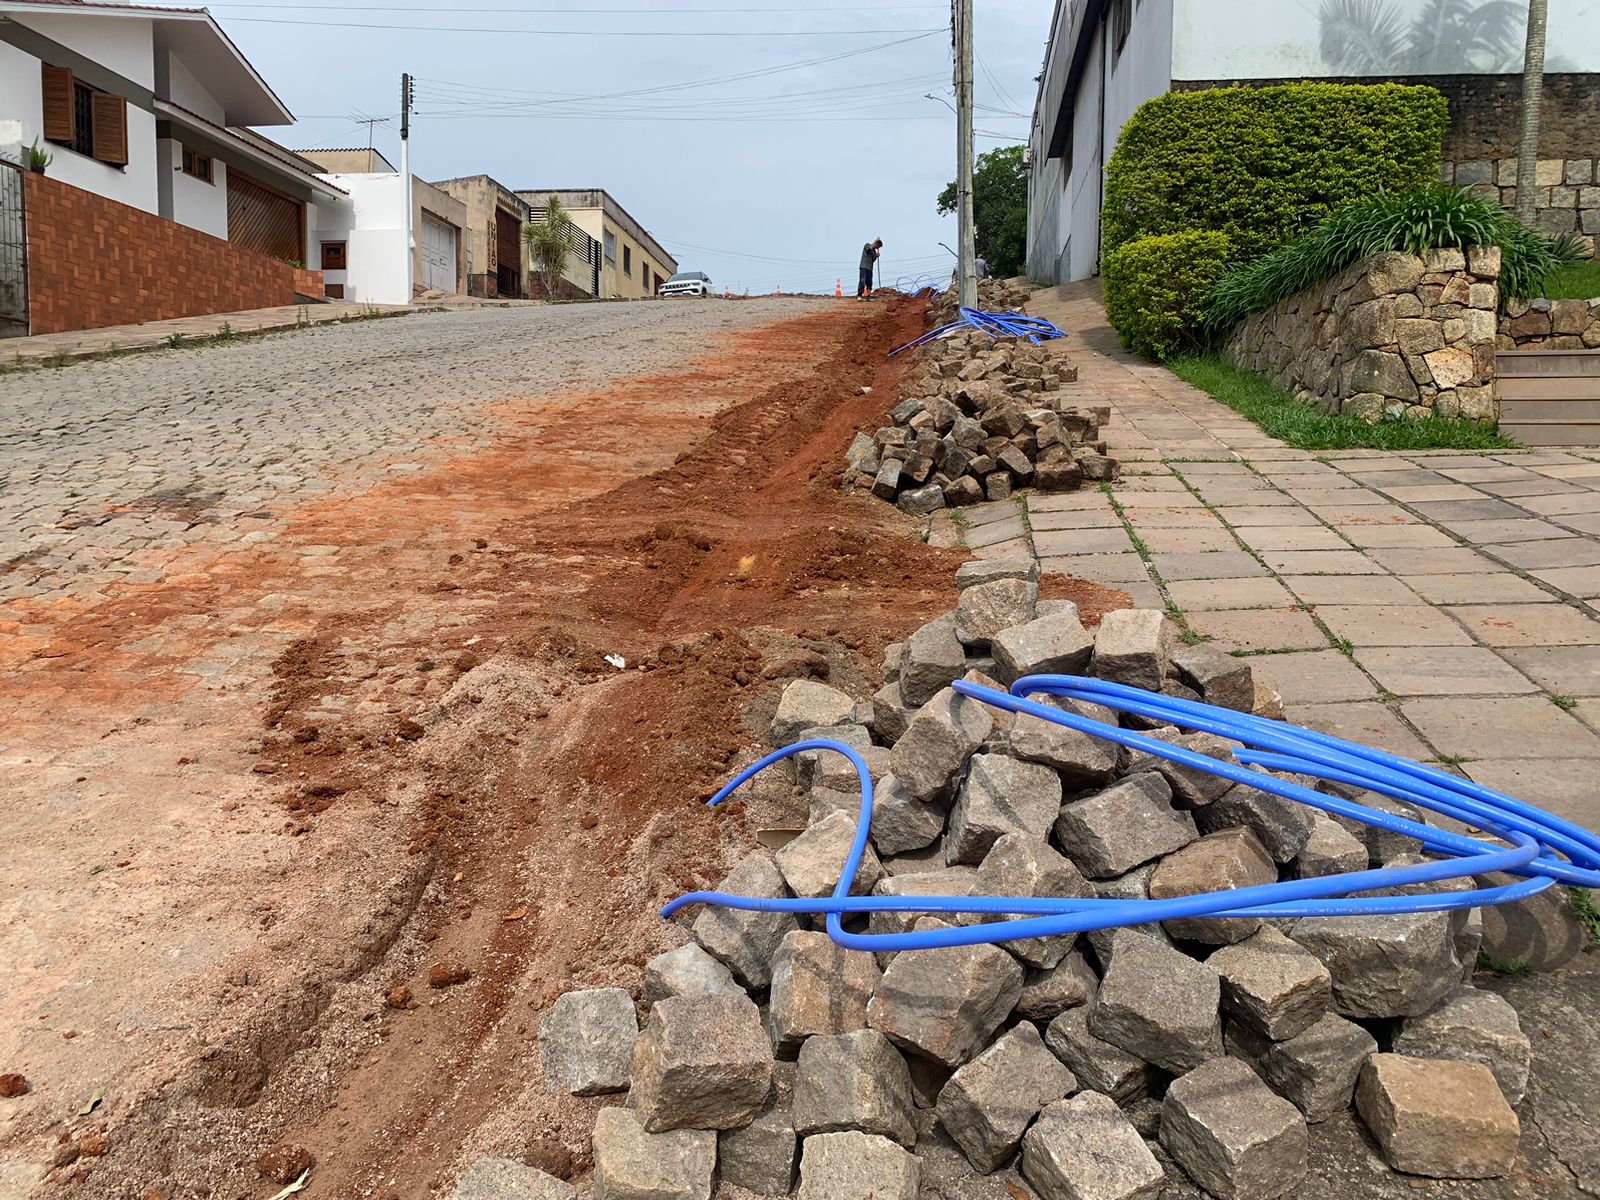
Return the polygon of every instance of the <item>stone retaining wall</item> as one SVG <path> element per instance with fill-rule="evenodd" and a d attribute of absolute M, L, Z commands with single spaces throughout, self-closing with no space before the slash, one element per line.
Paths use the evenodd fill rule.
<path fill-rule="evenodd" d="M 1500 250 L 1496 247 L 1433 250 L 1424 257 L 1396 252 L 1381 253 L 1238 324 L 1226 341 L 1226 355 L 1236 366 L 1263 375 L 1304 402 L 1374 422 L 1386 416 L 1420 419 L 1435 415 L 1492 420 L 1498 411 L 1494 384 Z"/>
<path fill-rule="evenodd" d="M 1536 162 L 1534 227 L 1550 235 L 1571 234 L 1581 239 L 1591 255 L 1596 251 L 1596 235 L 1600 233 L 1600 164 L 1593 156 L 1567 159 L 1541 159 Z M 1508 157 L 1494 160 L 1482 159 L 1444 163 L 1440 174 L 1443 182 L 1467 189 L 1474 195 L 1513 210 L 1516 204 L 1516 158 Z"/>
<path fill-rule="evenodd" d="M 1500 349 L 1600 349 L 1600 296 L 1589 300 L 1575 299 L 1551 300 L 1547 299 L 1509 300 L 1500 321 L 1497 344 Z"/>

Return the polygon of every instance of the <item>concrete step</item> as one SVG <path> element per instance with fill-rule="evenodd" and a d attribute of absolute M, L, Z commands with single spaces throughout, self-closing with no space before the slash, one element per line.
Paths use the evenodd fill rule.
<path fill-rule="evenodd" d="M 1499 433 L 1529 447 L 1589 447 L 1600 446 L 1600 422 L 1592 424 L 1577 424 L 1562 422 L 1513 422 L 1502 419 L 1499 425 Z"/>
<path fill-rule="evenodd" d="M 1560 376 L 1577 376 L 1600 377 L 1600 349 L 1594 350 L 1541 350 L 1499 351 L 1496 356 L 1497 374 L 1501 379 L 1514 378 Z"/>
<path fill-rule="evenodd" d="M 1502 402 L 1544 400 L 1582 402 L 1600 399 L 1600 373 L 1592 375 L 1584 374 L 1554 376 L 1500 377 L 1498 393 Z"/>

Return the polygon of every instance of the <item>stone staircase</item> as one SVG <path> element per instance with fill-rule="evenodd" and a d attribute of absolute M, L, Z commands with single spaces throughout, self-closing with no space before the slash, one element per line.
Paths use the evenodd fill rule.
<path fill-rule="evenodd" d="M 1498 351 L 1497 366 L 1501 432 L 1528 446 L 1600 446 L 1600 350 L 1533 350 Z"/>

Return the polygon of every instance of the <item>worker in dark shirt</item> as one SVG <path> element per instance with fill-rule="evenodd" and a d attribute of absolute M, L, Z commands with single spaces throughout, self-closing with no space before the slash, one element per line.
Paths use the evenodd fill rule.
<path fill-rule="evenodd" d="M 866 298 L 873 289 L 873 280 L 875 264 L 881 252 L 883 241 L 879 238 L 863 246 L 859 267 L 858 298 Z"/>

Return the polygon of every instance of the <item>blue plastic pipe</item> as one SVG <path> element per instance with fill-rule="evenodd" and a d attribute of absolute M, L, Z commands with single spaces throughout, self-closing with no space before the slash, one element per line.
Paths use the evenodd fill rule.
<path fill-rule="evenodd" d="M 1340 916 L 1447 911 L 1508 903 L 1539 893 L 1560 882 L 1583 887 L 1600 886 L 1600 838 L 1580 827 L 1487 788 L 1404 759 L 1289 724 L 1082 676 L 1045 675 L 1022 678 L 1007 693 L 958 680 L 955 692 L 996 708 L 1037 718 L 1343 817 L 1416 839 L 1438 860 L 1159 900 L 1088 899 L 1072 897 L 850 896 L 870 835 L 873 795 L 869 769 L 855 749 L 828 739 L 807 740 L 769 754 L 740 773 L 707 802 L 717 806 L 755 775 L 794 754 L 815 750 L 844 754 L 859 778 L 861 803 L 855 835 L 830 898 L 748 898 L 715 891 L 690 892 L 662 908 L 663 918 L 696 903 L 742 910 L 823 914 L 832 940 L 850 949 L 895 951 L 993 943 L 1188 918 Z M 1242 745 L 1231 763 L 1027 698 L 1040 694 L 1064 697 L 1223 737 Z M 1427 825 L 1250 769 L 1250 765 L 1354 785 L 1460 821 L 1511 844 L 1502 845 Z M 843 929 L 844 915 L 876 912 L 980 915 L 999 919 L 973 926 L 892 934 L 858 934 Z M 1520 877 L 1516 882 L 1490 888 L 1384 896 L 1358 894 L 1440 883 L 1500 872 Z"/>
<path fill-rule="evenodd" d="M 1025 338 L 1036 345 L 1042 340 L 1051 340 L 1066 337 L 1066 333 L 1048 321 L 1015 313 L 988 313 L 969 307 L 961 307 L 958 311 L 958 319 L 935 329 L 891 352 L 888 357 L 893 357 L 905 351 L 939 339 L 954 331 L 966 328 L 976 329 L 994 338 L 1009 336 Z"/>

